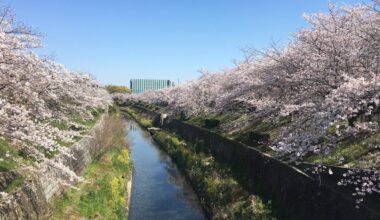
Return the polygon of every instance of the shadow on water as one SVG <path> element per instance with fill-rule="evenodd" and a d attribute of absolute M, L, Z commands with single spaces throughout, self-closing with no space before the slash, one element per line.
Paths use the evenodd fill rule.
<path fill-rule="evenodd" d="M 133 175 L 132 191 L 129 215 L 129 220 L 136 220 L 153 219 L 157 220 L 178 219 L 188 219 L 190 220 L 205 219 L 204 214 L 199 204 L 197 197 L 191 187 L 186 181 L 168 155 L 165 154 L 154 142 L 148 132 L 144 131 L 132 120 L 128 120 L 127 136 L 131 150 L 131 158 L 134 166 Z"/>

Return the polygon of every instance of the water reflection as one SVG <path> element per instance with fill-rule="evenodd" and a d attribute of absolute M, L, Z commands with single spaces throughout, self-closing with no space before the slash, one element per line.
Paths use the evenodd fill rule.
<path fill-rule="evenodd" d="M 133 220 L 136 219 L 140 220 L 147 219 L 189 219 L 193 220 L 200 219 L 204 219 L 204 215 L 200 207 L 196 196 L 192 189 L 185 179 L 180 173 L 175 165 L 167 155 L 156 146 L 148 132 L 143 131 L 134 121 L 128 121 L 128 132 L 127 137 L 132 150 L 131 157 L 134 164 L 133 180 L 129 219 Z"/>
<path fill-rule="evenodd" d="M 138 125 L 134 123 L 128 123 L 128 128 L 129 126 L 128 130 L 131 131 L 137 131 L 138 129 Z M 131 122 L 129 119 L 128 122 Z"/>

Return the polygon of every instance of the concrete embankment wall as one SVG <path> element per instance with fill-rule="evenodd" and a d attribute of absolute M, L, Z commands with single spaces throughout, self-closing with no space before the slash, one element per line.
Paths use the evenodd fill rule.
<path fill-rule="evenodd" d="M 199 127 L 191 125 L 179 120 L 174 119 L 166 121 L 162 127 L 169 130 L 175 131 L 182 136 L 188 142 L 203 141 L 217 159 L 222 162 L 229 165 L 233 171 L 244 177 L 253 183 L 259 184 L 275 199 L 281 201 L 292 216 L 302 219 L 380 219 L 380 210 L 364 205 L 360 209 L 356 209 L 355 199 L 348 193 L 342 191 L 331 185 L 317 179 L 290 165 L 280 161 L 249 146 L 226 138 L 222 136 Z M 156 126 L 160 126 L 159 114 L 140 107 L 134 106 L 135 109 L 154 120 Z"/>
<path fill-rule="evenodd" d="M 104 114 L 97 124 L 92 128 L 88 135 L 70 147 L 68 154 L 58 154 L 55 158 L 42 163 L 37 171 L 25 170 L 21 170 L 20 173 L 12 172 L 0 172 L 0 185 L 2 190 L 22 173 L 25 178 L 24 184 L 6 196 L 0 197 L 0 219 L 8 220 L 15 219 L 49 219 L 49 203 L 53 201 L 54 197 L 61 194 L 65 187 L 59 180 L 58 175 L 62 178 L 62 171 L 55 162 L 61 161 L 64 164 L 72 171 L 79 175 L 83 172 L 84 168 L 96 157 L 101 149 L 100 143 L 102 138 L 105 138 L 102 133 L 109 115 Z M 70 176 L 63 176 L 68 181 Z"/>

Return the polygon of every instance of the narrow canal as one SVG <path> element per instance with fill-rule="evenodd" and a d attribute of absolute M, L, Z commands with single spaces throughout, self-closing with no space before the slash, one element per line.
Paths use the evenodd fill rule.
<path fill-rule="evenodd" d="M 148 132 L 141 129 L 134 121 L 128 120 L 127 136 L 131 150 L 131 157 L 134 167 L 133 174 L 131 200 L 129 212 L 129 220 L 135 220 L 156 219 L 154 220 L 183 219 L 196 220 L 205 218 L 196 196 L 190 185 L 186 181 L 168 155 L 160 149 L 152 139 Z"/>

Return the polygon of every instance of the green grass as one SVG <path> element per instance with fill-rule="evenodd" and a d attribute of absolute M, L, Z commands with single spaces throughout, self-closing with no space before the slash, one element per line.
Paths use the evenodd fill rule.
<path fill-rule="evenodd" d="M 154 133 L 153 137 L 164 149 L 167 152 L 189 179 L 200 199 L 202 205 L 213 218 L 220 219 L 277 219 L 272 215 L 270 202 L 264 202 L 260 197 L 249 194 L 234 178 L 230 169 L 224 165 L 218 162 L 210 155 L 204 151 L 205 147 L 201 142 L 194 144 L 190 144 L 186 143 L 178 137 L 172 134 L 162 131 Z"/>
<path fill-rule="evenodd" d="M 73 142 L 65 142 L 61 140 L 56 140 L 57 143 L 61 146 L 65 147 L 69 147 L 73 145 L 75 143 Z"/>
<path fill-rule="evenodd" d="M 148 128 L 146 127 L 151 127 L 152 125 L 152 124 L 151 120 L 146 118 L 140 117 L 139 121 L 142 126 Z"/>
<path fill-rule="evenodd" d="M 24 177 L 20 176 L 15 179 L 9 184 L 8 184 L 4 190 L 5 192 L 9 193 L 13 191 L 15 189 L 22 186 L 24 182 Z"/>
<path fill-rule="evenodd" d="M 98 108 L 100 109 L 89 109 L 89 112 L 90 110 L 93 117 L 92 119 L 86 119 L 79 115 L 74 113 L 69 114 L 69 119 L 72 123 L 73 122 L 77 123 L 87 128 L 90 128 L 96 124 L 96 123 L 100 118 L 100 117 L 104 111 L 105 110 Z"/>
<path fill-rule="evenodd" d="M 361 164 L 365 164 L 366 160 L 370 153 L 376 152 L 380 152 L 380 149 L 371 147 L 373 145 L 380 141 L 380 132 L 376 132 L 370 134 L 364 135 L 346 140 L 342 142 L 334 149 L 327 155 L 314 155 L 306 158 L 307 161 L 313 163 L 331 165 L 343 165 L 347 164 L 349 167 L 353 167 L 370 168 L 361 166 Z"/>
<path fill-rule="evenodd" d="M 230 123 L 236 120 L 241 116 L 235 113 L 225 113 L 223 114 L 201 115 L 191 118 L 186 122 L 195 125 L 199 127 L 207 128 L 212 131 L 219 133 L 222 133 L 221 127 L 226 124 Z M 207 126 L 207 121 L 218 121 L 220 125 L 216 126 L 212 126 L 212 127 Z"/>
<path fill-rule="evenodd" d="M 284 117 L 280 119 L 277 123 L 275 123 L 266 119 L 258 119 L 254 122 L 248 127 L 243 127 L 239 126 L 239 121 L 243 120 L 242 115 L 235 113 L 225 113 L 221 114 L 201 115 L 191 118 L 186 122 L 197 126 L 205 128 L 213 132 L 218 133 L 226 137 L 243 143 L 257 148 L 259 150 L 266 153 L 273 154 L 273 150 L 267 147 L 266 143 L 278 134 L 280 128 L 290 122 L 290 117 Z M 207 126 L 207 121 L 219 121 L 219 126 Z M 238 128 L 234 132 L 222 127 L 235 124 L 237 125 L 232 127 Z"/>
<path fill-rule="evenodd" d="M 229 138 L 240 142 L 248 145 L 254 147 L 260 151 L 266 153 L 273 155 L 276 153 L 266 145 L 267 143 L 277 136 L 281 128 L 289 123 L 290 123 L 290 117 L 283 117 L 277 122 L 273 122 L 267 119 L 258 119 L 254 122 L 248 127 L 239 130 L 232 133 L 224 135 Z"/>
<path fill-rule="evenodd" d="M 86 169 L 84 175 L 85 182 L 77 185 L 80 190 L 73 189 L 66 192 L 62 198 L 55 202 L 53 216 L 54 219 L 62 219 L 68 217 L 79 217 L 105 219 L 126 219 L 127 217 L 126 201 L 127 197 L 127 183 L 131 169 L 131 162 L 130 164 L 128 149 L 124 148 L 125 149 L 113 149 L 105 153 L 101 159 L 90 164 Z"/>
<path fill-rule="evenodd" d="M 83 126 L 84 128 L 79 129 L 81 135 L 85 135 L 99 120 L 104 110 L 100 109 L 94 109 L 90 110 L 93 117 L 92 119 L 85 119 L 81 116 L 77 114 L 69 114 L 69 121 L 74 122 Z M 72 142 L 65 142 L 59 139 L 55 140 L 59 145 L 64 147 L 68 147 L 72 146 L 75 142 L 79 141 L 82 138 L 79 136 L 74 136 Z M 54 121 L 50 122 L 50 125 L 61 130 L 70 130 L 70 128 L 66 123 L 59 121 Z M 51 158 L 55 155 L 54 152 L 45 152 L 45 156 L 49 158 Z"/>
<path fill-rule="evenodd" d="M 68 130 L 68 126 L 64 123 L 59 121 L 54 121 L 49 124 L 54 127 L 59 129 L 60 130 Z"/>
<path fill-rule="evenodd" d="M 69 121 L 77 123 L 87 128 L 90 128 L 96 124 L 104 110 L 100 109 L 92 109 L 90 110 L 93 117 L 92 119 L 85 119 L 81 116 L 77 114 L 73 113 L 69 114 Z M 65 123 L 61 121 L 53 121 L 49 123 L 51 124 L 50 125 L 61 130 L 68 130 L 70 129 L 69 126 Z"/>
<path fill-rule="evenodd" d="M 127 181 L 126 176 L 130 171 L 130 165 L 129 161 L 128 150 L 124 148 L 124 151 L 113 151 L 105 155 L 105 158 L 101 161 L 91 164 L 86 171 L 84 175 L 85 179 L 96 178 L 94 185 L 85 187 L 79 199 L 78 206 L 78 211 L 81 216 L 93 217 L 97 215 L 106 218 L 106 217 L 110 218 L 121 219 L 126 217 L 125 203 L 126 196 L 126 187 Z M 126 158 L 122 153 L 125 152 Z M 117 159 L 121 157 L 121 160 Z"/>
<path fill-rule="evenodd" d="M 345 121 L 342 121 L 338 123 L 336 123 L 328 128 L 326 132 L 327 135 L 335 135 L 337 130 L 340 131 L 341 131 L 347 128 L 348 127 L 348 123 L 345 119 Z M 339 128 L 336 127 L 339 126 Z"/>
<path fill-rule="evenodd" d="M 59 152 L 60 151 L 56 150 L 51 151 L 43 149 L 43 152 L 46 158 L 51 159 L 55 157 L 55 156 L 59 154 Z"/>
<path fill-rule="evenodd" d="M 59 145 L 65 147 L 70 147 L 74 144 L 80 140 L 81 140 L 82 137 L 78 136 L 75 136 L 71 139 L 74 141 L 70 142 L 65 142 L 61 140 L 60 139 L 56 140 Z M 87 132 L 81 132 L 81 135 L 83 135 Z"/>
<path fill-rule="evenodd" d="M 127 189 L 127 185 L 131 175 L 132 168 L 124 132 L 125 125 L 121 119 L 118 109 L 117 108 L 105 122 L 104 135 L 104 140 L 99 140 L 99 144 L 103 145 L 102 150 L 98 152 L 97 158 L 85 168 L 83 176 L 85 181 L 75 184 L 76 189 L 67 189 L 62 197 L 56 199 L 51 206 L 52 214 L 52 219 L 93 219 L 127 219 L 128 212 L 127 203 L 128 194 Z"/>
<path fill-rule="evenodd" d="M 121 107 L 120 110 L 126 113 L 138 122 L 141 126 L 145 128 L 152 127 L 152 120 L 149 119 L 143 116 L 142 115 L 137 113 L 136 111 L 131 108 L 125 107 Z"/>
<path fill-rule="evenodd" d="M 14 160 L 18 157 L 18 151 L 15 147 L 11 145 L 5 140 L 0 139 L 0 171 L 4 172 L 16 169 L 18 167 L 18 163 Z"/>
<path fill-rule="evenodd" d="M 20 165 L 20 163 L 24 163 L 25 161 L 17 154 L 19 154 L 18 149 L 17 149 L 6 141 L 0 139 L 0 172 L 7 172 L 12 170 L 16 170 Z M 23 185 L 24 181 L 24 177 L 20 176 L 16 178 L 10 183 L 5 187 L 4 191 L 8 193 L 13 191 L 15 189 Z"/>
<path fill-rule="evenodd" d="M 146 109 L 154 111 L 159 109 L 159 107 L 153 104 L 145 103 L 138 103 L 138 107 L 139 106 Z"/>

